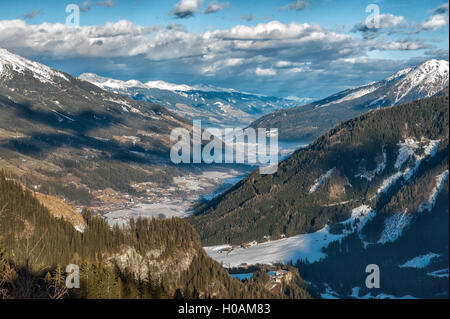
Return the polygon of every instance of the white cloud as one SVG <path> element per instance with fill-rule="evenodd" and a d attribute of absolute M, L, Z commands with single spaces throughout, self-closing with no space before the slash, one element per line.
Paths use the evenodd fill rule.
<path fill-rule="evenodd" d="M 429 48 L 429 46 L 419 42 L 409 41 L 391 41 L 393 42 L 380 43 L 374 46 L 373 49 L 382 50 L 402 50 L 406 51 L 411 50 L 417 50 L 422 49 Z"/>
<path fill-rule="evenodd" d="M 279 10 L 293 10 L 300 11 L 306 8 L 307 4 L 307 1 L 299 0 L 296 1 L 286 6 L 279 8 Z"/>
<path fill-rule="evenodd" d="M 292 62 L 288 61 L 278 61 L 276 64 L 277 67 L 281 68 L 288 67 L 292 66 Z"/>
<path fill-rule="evenodd" d="M 383 39 L 372 42 L 361 39 L 353 34 L 345 34 L 315 25 L 294 22 L 287 24 L 275 21 L 249 26 L 237 25 L 232 28 L 195 33 L 187 31 L 183 26 L 174 23 L 167 26 L 139 26 L 124 20 L 103 25 L 69 28 L 61 23 L 45 23 L 33 25 L 21 20 L 0 20 L 0 46 L 30 58 L 39 57 L 40 61 L 59 66 L 65 62 L 63 69 L 71 73 L 92 72 L 107 75 L 109 71 L 127 78 L 133 77 L 144 80 L 160 79 L 178 83 L 214 83 L 219 86 L 233 87 L 237 85 L 248 91 L 255 87 L 259 90 L 273 90 L 286 89 L 286 93 L 295 95 L 295 91 L 288 91 L 291 86 L 307 88 L 307 95 L 319 96 L 305 81 L 319 78 L 330 93 L 341 88 L 343 83 L 332 82 L 338 75 L 350 78 L 363 76 L 369 77 L 370 73 L 355 72 L 356 69 L 368 69 L 377 74 L 386 69 L 398 68 L 398 64 L 380 64 L 369 61 L 357 62 L 362 68 L 351 67 L 348 61 L 354 59 L 359 61 L 377 47 L 381 50 L 397 50 L 416 49 L 421 42 L 395 44 Z M 284 82 L 287 78 L 292 80 L 288 83 Z M 350 86 L 360 83 L 352 82 Z M 276 86 L 272 81 L 278 81 Z"/>
<path fill-rule="evenodd" d="M 390 14 L 381 14 L 380 17 L 380 28 L 390 28 L 395 27 L 399 25 L 404 24 L 406 21 L 404 17 L 402 16 L 397 16 Z"/>
<path fill-rule="evenodd" d="M 230 6 L 228 2 L 223 3 L 219 3 L 216 1 L 214 1 L 209 4 L 209 6 L 205 9 L 204 14 L 206 14 L 215 13 L 221 10 L 229 8 Z"/>
<path fill-rule="evenodd" d="M 185 18 L 194 16 L 201 7 L 203 4 L 203 0 L 181 0 L 174 6 L 173 11 L 173 13 L 176 17 L 181 18 Z"/>
<path fill-rule="evenodd" d="M 213 63 L 207 64 L 203 67 L 202 68 L 202 73 L 206 74 L 211 76 L 216 74 L 216 72 L 225 68 L 235 67 L 237 66 L 241 66 L 246 61 L 242 58 L 230 58 L 228 59 L 220 60 Z M 215 56 L 211 56 L 211 57 L 207 56 L 205 60 L 211 60 L 215 58 Z"/>
<path fill-rule="evenodd" d="M 364 34 L 368 38 L 373 38 L 377 36 L 381 32 L 385 31 L 391 33 L 396 33 L 400 31 L 405 28 L 407 23 L 406 19 L 402 16 L 396 16 L 392 14 L 379 14 L 378 25 L 377 27 L 368 26 L 365 21 L 356 24 L 351 31 L 354 32 L 360 32 Z"/>
<path fill-rule="evenodd" d="M 271 69 L 265 69 L 258 67 L 255 70 L 255 74 L 259 76 L 273 76 L 277 74 L 275 70 Z"/>
<path fill-rule="evenodd" d="M 425 21 L 421 24 L 421 28 L 426 31 L 434 31 L 448 24 L 449 20 L 449 19 L 448 15 L 444 14 L 438 14 L 430 17 Z"/>

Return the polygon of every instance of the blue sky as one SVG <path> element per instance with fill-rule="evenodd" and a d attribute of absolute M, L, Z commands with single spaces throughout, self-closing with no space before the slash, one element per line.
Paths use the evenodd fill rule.
<path fill-rule="evenodd" d="M 448 5 L 445 1 L 401 0 L 357 0 L 216 0 L 92 0 L 84 1 L 40 0 L 28 1 L 0 2 L 0 47 L 36 60 L 75 75 L 91 72 L 124 80 L 135 79 L 142 81 L 159 80 L 193 85 L 208 84 L 265 94 L 319 98 L 343 89 L 386 77 L 400 68 L 417 64 L 431 58 L 448 59 Z M 67 15 L 64 8 L 71 3 L 80 4 L 80 28 L 68 28 L 64 25 Z M 375 29 L 365 29 L 366 6 L 375 3 L 380 9 L 380 26 Z"/>

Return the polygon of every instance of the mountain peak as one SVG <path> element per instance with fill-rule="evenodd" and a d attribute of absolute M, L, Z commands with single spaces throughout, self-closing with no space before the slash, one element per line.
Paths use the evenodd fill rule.
<path fill-rule="evenodd" d="M 447 74 L 447 78 L 448 77 L 449 67 L 449 61 L 444 60 L 440 60 L 432 59 L 423 63 L 415 69 L 428 73 L 433 72 L 437 74 L 443 75 Z"/>
<path fill-rule="evenodd" d="M 430 97 L 436 94 L 444 88 L 448 86 L 449 78 L 449 62 L 444 60 L 431 59 L 414 68 L 395 84 L 396 88 L 395 93 L 396 93 L 395 104 L 406 102 L 409 100 L 404 97 L 410 96 L 415 98 L 423 98 Z"/>
<path fill-rule="evenodd" d="M 29 60 L 25 58 L 18 55 L 12 53 L 5 49 L 0 48 L 0 74 L 1 76 L 0 81 L 4 78 L 11 78 L 13 73 L 19 73 L 23 74 L 26 70 L 27 71 L 31 72 L 34 77 L 44 83 L 52 82 L 55 77 L 69 81 L 69 80 L 63 73 L 59 72 L 37 62 Z"/>

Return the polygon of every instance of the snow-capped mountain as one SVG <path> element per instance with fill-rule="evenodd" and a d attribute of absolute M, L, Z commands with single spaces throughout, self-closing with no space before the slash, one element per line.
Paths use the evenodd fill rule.
<path fill-rule="evenodd" d="M 308 101 L 291 98 L 281 98 L 270 96 L 265 96 L 237 91 L 233 89 L 220 88 L 212 86 L 202 85 L 193 86 L 169 83 L 162 81 L 152 81 L 144 83 L 134 80 L 124 81 L 103 77 L 90 73 L 80 75 L 80 79 L 90 82 L 108 91 L 118 93 L 132 98 L 162 105 L 190 120 L 196 119 L 204 121 L 205 126 L 245 126 L 265 114 L 281 109 L 293 107 Z"/>
<path fill-rule="evenodd" d="M 287 110 L 280 110 L 267 115 L 256 121 L 251 125 L 257 127 L 278 127 L 281 139 L 314 139 L 341 122 L 364 113 L 373 109 L 402 104 L 420 99 L 432 97 L 449 86 L 449 62 L 444 60 L 436 60 L 432 59 L 416 67 L 403 69 L 381 81 L 371 83 L 343 91 L 326 98 L 307 105 L 297 107 Z"/>
<path fill-rule="evenodd" d="M 12 78 L 16 72 L 22 74 L 29 72 L 33 77 L 40 81 L 44 83 L 53 83 L 55 78 L 62 80 L 69 81 L 67 77 L 61 72 L 59 72 L 39 63 L 26 59 L 22 57 L 9 52 L 9 51 L 0 48 L 0 81 L 4 81 Z"/>
<path fill-rule="evenodd" d="M 131 139 L 137 141 L 134 146 L 140 145 L 144 149 L 150 150 L 152 145 L 159 148 L 168 147 L 170 140 L 167 129 L 182 126 L 188 126 L 188 122 L 161 106 L 143 101 L 139 101 L 106 91 L 88 82 L 80 80 L 70 75 L 12 53 L 0 48 L 0 106 L 2 113 L 0 120 L 0 132 L 8 136 L 12 131 L 29 139 L 22 144 L 33 145 L 33 149 L 38 150 L 44 153 L 52 149 L 55 145 L 64 144 L 68 141 L 73 145 L 91 145 L 95 140 L 113 144 L 114 140 L 123 141 Z M 9 141 L 8 148 L 13 144 L 17 146 L 18 140 Z M 45 144 L 50 143 L 52 147 Z"/>
<path fill-rule="evenodd" d="M 357 101 L 364 98 L 365 106 L 378 107 L 396 105 L 406 103 L 418 99 L 432 97 L 443 89 L 449 85 L 449 62 L 444 60 L 436 60 L 432 59 L 414 68 L 409 68 L 403 69 L 383 80 L 378 82 L 374 82 L 358 87 L 344 91 L 323 100 L 314 103 L 316 107 L 323 107 L 344 102 Z"/>

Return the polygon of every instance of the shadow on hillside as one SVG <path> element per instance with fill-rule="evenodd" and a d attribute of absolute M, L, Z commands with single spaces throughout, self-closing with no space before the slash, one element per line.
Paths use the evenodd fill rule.
<path fill-rule="evenodd" d="M 62 113 L 51 112 L 33 109 L 30 104 L 26 103 L 18 104 L 0 95 L 0 106 L 4 106 L 12 108 L 15 112 L 14 117 L 9 124 L 11 130 L 14 125 L 22 130 L 24 125 L 30 125 L 28 120 L 38 124 L 35 126 L 43 125 L 57 131 L 58 133 L 49 132 L 35 133 L 23 138 L 15 138 L 3 139 L 0 143 L 1 147 L 38 159 L 44 159 L 53 152 L 62 147 L 72 147 L 76 149 L 90 148 L 102 152 L 102 156 L 107 159 L 112 159 L 127 162 L 150 162 L 159 156 L 159 161 L 168 154 L 167 148 L 161 141 L 152 141 L 151 149 L 145 149 L 141 146 L 131 143 L 120 143 L 114 140 L 99 139 L 88 136 L 89 132 L 100 129 L 112 128 L 114 126 L 123 126 L 126 124 L 119 118 L 108 114 L 89 111 L 85 111 L 74 115 L 67 115 Z"/>
<path fill-rule="evenodd" d="M 30 119 L 35 123 L 45 125 L 56 130 L 70 130 L 75 133 L 80 134 L 86 134 L 95 129 L 106 128 L 111 126 L 124 124 L 120 118 L 112 116 L 106 113 L 100 113 L 89 111 L 85 111 L 75 114 L 68 115 L 61 112 L 56 112 L 33 109 L 29 103 L 16 103 L 0 95 L 0 103 L 15 109 L 15 115 L 18 121 Z"/>

